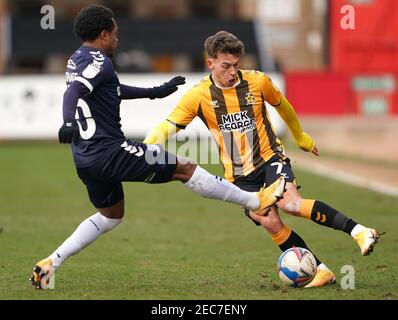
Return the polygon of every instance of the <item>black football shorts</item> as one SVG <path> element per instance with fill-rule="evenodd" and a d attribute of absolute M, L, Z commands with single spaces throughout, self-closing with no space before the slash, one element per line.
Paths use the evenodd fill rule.
<path fill-rule="evenodd" d="M 276 154 L 262 166 L 256 169 L 246 176 L 241 177 L 235 180 L 233 183 L 241 189 L 250 192 L 256 192 L 260 190 L 264 185 L 269 186 L 281 176 L 284 176 L 286 182 L 295 182 L 295 178 L 291 167 L 289 158 L 282 155 Z M 251 219 L 248 210 L 244 210 L 247 217 Z M 256 221 L 252 221 L 257 225 L 259 225 Z"/>
<path fill-rule="evenodd" d="M 177 161 L 176 156 L 167 152 L 160 145 L 148 145 L 136 141 L 128 140 L 119 146 L 110 150 L 104 150 L 103 157 L 99 158 L 97 162 L 86 167 L 76 167 L 77 173 L 87 188 L 90 200 L 96 208 L 106 208 L 115 204 L 124 198 L 122 183 L 128 181 L 152 183 L 164 183 L 170 181 L 177 167 Z"/>

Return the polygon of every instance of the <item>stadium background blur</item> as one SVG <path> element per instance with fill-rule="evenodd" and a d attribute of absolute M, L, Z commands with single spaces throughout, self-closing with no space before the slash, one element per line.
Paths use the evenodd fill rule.
<path fill-rule="evenodd" d="M 345 154 L 372 160 L 398 161 L 398 147 L 395 137 L 397 125 L 394 119 L 398 113 L 398 3 L 393 0 L 285 0 L 215 0 L 87 1 L 48 1 L 0 0 L 0 141 L 43 139 L 55 139 L 61 119 L 61 102 L 64 89 L 63 75 L 68 57 L 80 45 L 72 30 L 73 19 L 80 8 L 91 3 L 100 3 L 112 8 L 120 25 L 119 46 L 114 61 L 122 81 L 137 86 L 151 86 L 159 84 L 176 74 L 187 76 L 187 84 L 175 94 L 163 100 L 125 102 L 121 105 L 135 105 L 139 107 L 122 107 L 122 128 L 128 136 L 142 138 L 154 126 L 164 119 L 183 93 L 207 73 L 204 58 L 203 43 L 207 36 L 223 29 L 233 32 L 245 42 L 247 52 L 241 63 L 242 69 L 258 69 L 268 73 L 290 100 L 301 118 L 307 131 L 313 134 L 321 150 L 341 156 Z M 41 29 L 41 21 L 47 11 L 40 12 L 43 5 L 53 6 L 55 14 L 55 29 Z M 183 135 L 209 135 L 200 121 L 196 120 Z M 372 176 L 398 187 L 396 172 L 388 172 L 380 177 L 376 172 Z M 269 108 L 274 125 L 279 134 L 286 133 L 286 128 L 274 110 Z"/>
<path fill-rule="evenodd" d="M 273 123 L 281 134 L 300 180 L 305 185 L 304 192 L 329 201 L 338 207 L 361 216 L 360 220 L 385 229 L 390 236 L 378 250 L 384 255 L 382 261 L 368 260 L 362 263 L 353 248 L 342 247 L 340 236 L 292 218 L 315 250 L 321 248 L 337 272 L 348 256 L 366 281 L 355 292 L 323 291 L 323 298 L 360 298 L 397 299 L 394 255 L 398 241 L 393 230 L 397 226 L 396 209 L 398 205 L 398 88 L 398 1 L 394 0 L 121 0 L 86 1 L 82 0 L 0 0 L 0 182 L 0 225 L 2 268 L 17 271 L 0 278 L 0 298 L 34 298 L 26 289 L 26 279 L 32 263 L 52 250 L 55 244 L 70 232 L 91 207 L 83 187 L 75 176 L 68 148 L 56 144 L 57 132 L 62 122 L 62 96 L 65 89 L 64 73 L 67 59 L 80 44 L 72 29 L 73 18 L 81 7 L 94 3 L 108 5 L 115 13 L 119 26 L 119 46 L 114 61 L 122 82 L 141 87 L 158 85 L 178 74 L 187 77 L 187 84 L 166 99 L 126 101 L 122 103 L 122 129 L 130 137 L 143 138 L 151 128 L 164 119 L 187 89 L 208 73 L 205 66 L 203 43 L 207 36 L 221 30 L 233 32 L 245 42 L 246 54 L 241 63 L 241 69 L 257 69 L 268 73 L 293 104 L 306 131 L 314 137 L 321 152 L 319 160 L 297 149 L 274 110 L 269 108 Z M 258 274 L 245 266 L 248 258 L 254 267 L 273 264 L 279 254 L 270 242 L 265 255 L 244 253 L 247 247 L 261 242 L 249 223 L 243 225 L 239 214 L 222 221 L 223 215 L 214 216 L 214 210 L 222 212 L 231 207 L 191 197 L 172 183 L 147 197 L 152 187 L 128 185 L 127 192 L 144 201 L 127 202 L 127 211 L 132 211 L 132 220 L 124 224 L 125 231 L 107 236 L 124 242 L 134 234 L 132 253 L 114 243 L 118 250 L 105 241 L 74 260 L 90 262 L 79 266 L 83 279 L 94 277 L 90 265 L 95 259 L 96 250 L 107 248 L 106 258 L 112 259 L 110 252 L 126 252 L 125 256 L 118 255 L 121 267 L 127 256 L 139 262 L 133 268 L 134 276 L 123 268 L 122 275 L 145 285 L 132 289 L 121 278 L 100 284 L 108 289 L 89 294 L 90 286 L 84 281 L 67 289 L 64 298 L 102 298 L 109 294 L 116 298 L 271 298 L 319 298 L 316 293 L 292 293 L 279 289 L 275 271 L 265 271 L 258 283 Z M 40 12 L 43 5 L 53 6 L 55 13 L 55 29 L 41 29 L 41 21 L 45 14 Z M 208 136 L 200 122 L 196 121 L 186 130 L 188 135 Z M 73 269 L 64 268 L 64 280 L 77 281 Z M 238 240 L 218 229 L 218 225 L 244 236 Z M 196 221 L 194 230 L 189 216 L 200 212 L 204 220 Z M 205 252 L 195 242 L 216 242 L 217 252 L 210 243 Z M 55 213 L 60 225 L 45 224 Z M 328 247 L 314 239 L 327 234 Z M 38 238 L 38 227 L 53 243 Z M 354 189 L 345 183 L 373 190 L 377 193 Z M 238 258 L 226 242 L 241 250 Z M 220 166 L 208 169 L 222 175 Z M 166 197 L 176 197 L 175 192 L 181 195 L 174 203 Z M 205 267 L 201 255 L 211 258 Z M 231 269 L 225 270 L 224 263 L 234 263 Z M 169 294 L 166 288 L 174 288 L 176 295 Z M 354 16 L 348 16 L 350 8 L 355 10 Z M 175 256 L 177 260 L 168 260 L 169 255 Z M 146 251 L 149 242 L 153 251 Z M 10 286 L 10 277 L 17 282 Z M 191 286 L 193 292 L 184 294 Z M 346 28 L 353 22 L 354 29 Z M 326 179 L 311 174 L 324 175 Z M 182 266 L 188 260 L 190 266 Z M 190 213 L 184 211 L 188 205 Z"/>

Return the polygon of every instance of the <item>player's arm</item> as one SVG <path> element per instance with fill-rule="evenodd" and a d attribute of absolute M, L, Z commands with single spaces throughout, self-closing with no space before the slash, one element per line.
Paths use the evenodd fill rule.
<path fill-rule="evenodd" d="M 176 125 L 168 120 L 165 120 L 157 126 L 153 128 L 149 134 L 144 140 L 143 142 L 146 144 L 159 144 L 164 145 L 166 141 L 180 130 Z"/>
<path fill-rule="evenodd" d="M 73 81 L 67 89 L 64 94 L 63 99 L 63 124 L 59 130 L 58 134 L 58 138 L 60 143 L 70 143 L 77 138 L 79 133 L 77 124 L 75 120 L 75 114 L 77 106 L 78 100 L 83 97 L 90 93 L 90 89 L 85 85 L 81 82 L 77 81 Z"/>
<path fill-rule="evenodd" d="M 197 115 L 198 103 L 198 96 L 195 91 L 191 90 L 183 96 L 183 97 L 178 104 L 170 114 L 167 119 L 157 126 L 153 128 L 147 137 L 145 138 L 144 143 L 149 144 L 164 144 L 166 141 L 180 130 L 185 128 Z"/>
<path fill-rule="evenodd" d="M 152 99 L 159 98 L 163 98 L 173 93 L 178 90 L 178 86 L 185 84 L 185 77 L 178 76 L 165 83 L 161 85 L 150 88 L 145 88 L 130 86 L 122 84 L 120 85 L 121 93 L 121 99 L 127 99 L 148 98 Z"/>
<path fill-rule="evenodd" d="M 311 152 L 318 156 L 319 153 L 314 140 L 310 135 L 303 131 L 300 123 L 296 113 L 294 109 L 286 97 L 282 96 L 281 100 L 279 105 L 275 107 L 277 111 L 281 117 L 285 122 L 289 128 L 293 136 L 298 147 L 305 151 Z"/>
<path fill-rule="evenodd" d="M 265 100 L 273 106 L 289 128 L 293 136 L 298 147 L 305 151 L 311 152 L 318 156 L 319 154 L 318 150 L 313 139 L 310 135 L 303 131 L 295 110 L 287 99 L 280 91 L 275 85 L 269 77 L 264 74 L 264 76 L 260 78 L 261 84 L 265 98 Z"/>

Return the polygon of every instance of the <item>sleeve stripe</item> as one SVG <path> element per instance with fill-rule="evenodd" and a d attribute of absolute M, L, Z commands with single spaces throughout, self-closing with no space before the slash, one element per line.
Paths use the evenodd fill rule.
<path fill-rule="evenodd" d="M 90 94 L 93 90 L 93 87 L 88 80 L 87 80 L 82 77 L 79 76 L 75 78 L 75 81 L 78 81 L 84 84 L 90 91 Z"/>
<path fill-rule="evenodd" d="M 167 121 L 176 127 L 180 129 L 185 129 L 186 127 L 186 126 L 178 124 L 168 119 L 167 120 Z"/>

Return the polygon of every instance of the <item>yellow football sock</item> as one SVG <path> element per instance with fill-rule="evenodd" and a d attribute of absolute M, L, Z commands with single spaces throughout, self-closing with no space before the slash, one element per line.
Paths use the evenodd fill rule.
<path fill-rule="evenodd" d="M 314 206 L 315 200 L 309 199 L 303 199 L 301 203 L 300 210 L 300 216 L 311 220 L 311 216 L 312 210 Z"/>
<path fill-rule="evenodd" d="M 272 239 L 277 246 L 278 244 L 278 246 L 284 243 L 289 237 L 292 231 L 288 226 L 284 225 L 276 234 L 272 235 Z"/>

